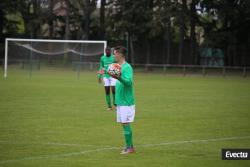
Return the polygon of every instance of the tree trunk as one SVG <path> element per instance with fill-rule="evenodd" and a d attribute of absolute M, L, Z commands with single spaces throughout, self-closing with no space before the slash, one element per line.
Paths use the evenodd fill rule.
<path fill-rule="evenodd" d="M 65 0 L 67 8 L 66 11 L 66 21 L 65 25 L 66 23 L 65 28 L 65 40 L 68 40 L 70 35 L 69 24 L 69 14 L 70 10 L 69 12 L 70 7 L 70 3 L 69 0 Z"/>
<path fill-rule="evenodd" d="M 183 54 L 184 43 L 185 27 L 185 22 L 184 18 L 186 11 L 187 7 L 186 0 L 182 0 L 182 11 L 181 9 L 179 17 L 180 22 L 179 35 L 180 35 L 179 48 L 178 60 L 178 64 L 182 64 Z"/>
<path fill-rule="evenodd" d="M 184 25 L 183 17 L 181 17 L 180 20 L 180 25 L 179 32 L 180 38 L 179 45 L 178 60 L 178 64 L 182 64 L 183 50 L 184 36 L 184 27 L 183 23 Z"/>
<path fill-rule="evenodd" d="M 151 48 L 151 44 L 149 40 L 150 39 L 146 39 L 146 64 L 150 64 L 150 54 Z"/>
<path fill-rule="evenodd" d="M 165 31 L 166 35 L 165 33 L 166 37 L 165 35 L 166 40 L 166 44 L 167 48 L 165 49 L 167 50 L 166 55 L 166 64 L 170 64 L 170 58 L 171 44 L 171 23 L 170 16 L 168 16 L 166 26 L 166 33 Z"/>
<path fill-rule="evenodd" d="M 196 52 L 196 34 L 195 30 L 196 26 L 196 7 L 195 9 L 196 4 L 196 0 L 192 0 L 191 5 L 191 9 L 190 7 L 191 12 L 190 25 L 190 52 L 191 60 L 191 64 L 195 64 L 196 56 L 197 55 Z"/>
<path fill-rule="evenodd" d="M 85 16 L 85 23 L 84 28 L 85 36 L 85 40 L 88 40 L 89 38 L 89 30 L 90 16 L 90 0 L 85 0 L 85 6 L 84 10 Z"/>
<path fill-rule="evenodd" d="M 233 66 L 238 66 L 237 59 L 237 46 L 235 43 L 233 46 Z"/>
<path fill-rule="evenodd" d="M 151 40 L 148 38 L 146 38 L 147 46 L 146 44 L 147 48 L 147 51 L 146 56 L 147 54 L 146 60 L 146 64 L 150 64 L 150 60 L 152 59 L 151 55 L 152 57 L 151 52 Z M 152 12 L 153 13 L 154 4 L 154 0 L 149 0 L 148 3 L 148 7 L 151 13 Z M 153 20 L 153 16 L 151 16 L 151 20 Z"/>
<path fill-rule="evenodd" d="M 49 23 L 48 21 L 49 25 L 49 38 L 52 39 L 53 37 L 54 32 L 53 23 L 53 0 L 49 0 Z"/>
<path fill-rule="evenodd" d="M 30 21 L 29 8 L 30 4 L 27 4 L 27 7 L 26 5 L 26 3 L 22 8 L 20 12 L 22 16 L 24 23 L 24 27 L 25 35 L 30 35 L 30 27 L 29 25 Z"/>
<path fill-rule="evenodd" d="M 100 15 L 100 39 L 104 40 L 105 38 L 105 8 L 106 0 L 101 0 Z"/>
<path fill-rule="evenodd" d="M 3 36 L 3 27 L 4 13 L 2 9 L 0 11 L 0 38 L 4 37 Z"/>
<path fill-rule="evenodd" d="M 41 21 L 40 16 L 40 0 L 34 0 L 33 3 L 33 9 L 34 7 L 33 11 L 34 9 L 33 17 L 32 17 L 34 21 L 33 24 L 34 28 L 33 26 L 33 37 L 36 38 L 38 37 L 40 29 L 40 19 Z"/>
<path fill-rule="evenodd" d="M 132 35 L 130 35 L 129 42 L 130 50 L 131 64 L 135 64 L 134 52 L 134 48 Z"/>

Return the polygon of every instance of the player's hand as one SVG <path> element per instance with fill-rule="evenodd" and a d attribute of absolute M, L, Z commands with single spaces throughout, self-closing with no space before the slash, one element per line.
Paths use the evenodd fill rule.
<path fill-rule="evenodd" d="M 104 74 L 105 70 L 105 68 L 102 68 L 102 70 L 100 70 L 96 73 L 100 74 Z"/>
<path fill-rule="evenodd" d="M 98 83 L 102 83 L 102 78 L 98 78 Z"/>

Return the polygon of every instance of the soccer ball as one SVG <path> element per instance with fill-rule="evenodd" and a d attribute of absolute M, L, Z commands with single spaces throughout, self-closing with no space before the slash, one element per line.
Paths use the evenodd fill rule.
<path fill-rule="evenodd" d="M 111 76 L 116 77 L 117 77 L 121 75 L 121 66 L 117 63 L 112 63 L 114 64 L 110 64 L 108 68 L 108 72 Z"/>

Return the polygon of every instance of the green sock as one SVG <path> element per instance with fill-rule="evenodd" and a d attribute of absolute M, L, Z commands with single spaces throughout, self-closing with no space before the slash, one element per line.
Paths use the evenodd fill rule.
<path fill-rule="evenodd" d="M 127 147 L 133 147 L 132 136 L 132 130 L 130 126 L 130 124 L 125 124 L 127 125 L 123 125 L 124 134 L 125 140 Z"/>
<path fill-rule="evenodd" d="M 115 101 L 115 94 L 111 94 L 113 95 L 113 105 L 116 106 Z"/>
<path fill-rule="evenodd" d="M 111 108 L 111 101 L 109 93 L 108 96 L 106 93 L 106 102 L 109 108 Z"/>

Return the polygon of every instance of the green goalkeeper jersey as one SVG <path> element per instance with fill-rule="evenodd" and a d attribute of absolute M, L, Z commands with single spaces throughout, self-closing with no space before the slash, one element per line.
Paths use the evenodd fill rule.
<path fill-rule="evenodd" d="M 115 99 L 115 103 L 119 106 L 130 106 L 135 104 L 134 92 L 133 87 L 133 70 L 131 66 L 131 65 L 126 62 L 125 63 L 121 65 L 121 75 L 120 79 L 116 81 L 116 88 Z"/>
<path fill-rule="evenodd" d="M 98 70 L 102 70 L 103 67 L 105 69 L 103 77 L 110 78 L 108 77 L 112 77 L 108 74 L 108 68 L 109 64 L 115 63 L 115 58 L 113 54 L 112 53 L 109 57 L 104 54 L 101 58 L 100 61 L 100 69 Z M 101 78 L 102 76 L 102 74 L 99 74 L 98 77 Z"/>

